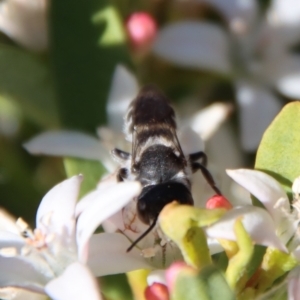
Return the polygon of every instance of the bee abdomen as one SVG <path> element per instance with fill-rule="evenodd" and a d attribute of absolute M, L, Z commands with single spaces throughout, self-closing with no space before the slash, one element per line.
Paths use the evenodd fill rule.
<path fill-rule="evenodd" d="M 147 129 L 152 131 L 156 129 L 167 128 L 176 129 L 175 114 L 174 110 L 170 105 L 168 98 L 159 91 L 158 88 L 152 85 L 148 85 L 142 89 L 136 98 L 132 103 L 129 108 L 126 118 L 127 123 L 126 130 L 128 134 L 130 134 L 139 127 Z"/>

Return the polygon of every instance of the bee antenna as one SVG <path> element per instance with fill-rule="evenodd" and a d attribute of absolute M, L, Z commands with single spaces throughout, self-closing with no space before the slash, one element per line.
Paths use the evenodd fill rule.
<path fill-rule="evenodd" d="M 154 220 L 153 222 L 146 231 L 139 236 L 131 245 L 126 251 L 126 252 L 130 252 L 137 243 L 141 240 L 155 227 L 158 217 L 158 215 L 157 215 Z"/>

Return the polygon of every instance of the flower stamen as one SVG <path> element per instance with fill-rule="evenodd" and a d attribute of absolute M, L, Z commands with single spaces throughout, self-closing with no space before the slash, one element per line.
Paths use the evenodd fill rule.
<path fill-rule="evenodd" d="M 46 237 L 42 232 L 41 230 L 36 228 L 33 232 L 32 236 L 28 237 L 25 239 L 27 244 L 28 245 L 33 247 L 39 250 L 40 250 L 47 247 L 46 238 Z"/>

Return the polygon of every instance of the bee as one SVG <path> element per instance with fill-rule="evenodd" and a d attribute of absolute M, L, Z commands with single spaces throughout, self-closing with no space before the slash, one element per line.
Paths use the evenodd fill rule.
<path fill-rule="evenodd" d="M 217 187 L 210 172 L 206 169 L 207 159 L 206 154 L 202 151 L 190 154 L 186 157 L 183 152 L 176 133 L 177 128 L 175 118 L 175 113 L 168 99 L 159 89 L 152 85 L 148 85 L 141 89 L 138 95 L 132 102 L 129 107 L 125 120 L 125 131 L 128 140 L 132 141 L 132 150 L 131 154 L 127 152 L 117 149 L 112 150 L 112 155 L 121 165 L 117 175 L 118 181 L 135 180 L 141 182 L 143 188 L 137 199 L 136 213 L 138 217 L 144 224 L 149 225 L 148 229 L 137 239 L 133 243 L 127 250 L 129 251 L 144 237 L 155 227 L 159 214 L 165 205 L 175 200 L 182 204 L 193 205 L 194 203 L 191 191 L 191 174 L 199 170 L 201 170 L 208 183 L 217 194 L 221 195 L 220 191 Z"/>

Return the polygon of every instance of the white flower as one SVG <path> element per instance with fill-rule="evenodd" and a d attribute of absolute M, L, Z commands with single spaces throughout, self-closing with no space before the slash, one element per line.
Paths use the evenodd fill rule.
<path fill-rule="evenodd" d="M 87 195 L 76 205 L 82 176 L 78 175 L 64 181 L 53 188 L 44 196 L 38 209 L 36 219 L 36 228 L 33 232 L 21 218 L 14 224 L 10 216 L 0 223 L 0 287 L 19 287 L 43 294 L 45 286 L 64 272 L 67 267 L 77 262 L 89 264 L 88 251 L 93 252 L 93 247 L 98 249 L 102 246 L 94 242 L 89 247 L 89 240 L 96 228 L 107 218 L 119 210 L 141 191 L 140 183 L 134 182 L 122 183 L 105 185 Z M 99 273 L 106 273 L 108 267 L 106 259 L 95 253 L 93 258 L 98 260 Z M 106 240 L 102 238 L 101 242 L 107 250 Z M 114 268 L 114 261 L 110 261 L 111 268 Z M 6 218 L 3 213 L 1 219 Z M 113 243 L 108 246 L 114 248 Z M 76 215 L 78 218 L 76 223 Z"/>
<path fill-rule="evenodd" d="M 290 208 L 290 203 L 288 197 L 283 189 L 280 185 L 274 178 L 263 172 L 255 170 L 241 169 L 236 170 L 227 170 L 228 175 L 247 190 L 263 204 L 273 220 L 277 235 L 285 245 L 295 235 L 298 223 L 299 223 L 298 212 Z M 294 246 L 290 242 L 288 246 L 290 251 L 294 251 Z M 263 230 L 261 230 L 261 231 L 263 235 Z"/>
<path fill-rule="evenodd" d="M 95 300 L 101 300 L 102 298 L 100 295 L 99 287 L 95 279 L 88 268 L 84 265 L 76 262 L 67 267 L 67 268 L 60 277 L 56 278 L 46 285 L 45 290 L 48 295 L 53 299 L 58 300 L 63 300 L 76 299 L 80 300 L 84 299 Z"/>
<path fill-rule="evenodd" d="M 48 297 L 45 295 L 32 292 L 23 289 L 11 287 L 8 287 L 4 288 L 0 288 L 0 299 L 7 300 L 48 300 Z"/>
<path fill-rule="evenodd" d="M 300 264 L 300 241 L 298 225 L 299 227 L 299 209 L 300 205 L 299 190 L 299 185 L 300 177 L 296 178 L 293 184 L 292 189 L 294 196 L 294 200 L 291 208 L 289 200 L 285 192 L 278 182 L 273 178 L 265 173 L 259 171 L 243 169 L 237 170 L 228 170 L 227 172 L 230 177 L 245 188 L 262 203 L 273 220 L 273 224 L 277 235 L 280 239 L 282 243 L 286 245 L 288 252 L 292 254 Z M 300 295 L 299 285 L 300 275 L 300 268 L 298 266 L 289 273 L 286 280 L 283 284 L 287 284 L 288 295 L 288 299 L 299 299 Z M 266 227 L 262 226 L 258 230 L 260 234 L 266 237 L 269 233 L 265 231 Z"/>
<path fill-rule="evenodd" d="M 118 147 L 125 150 L 130 148 L 128 142 L 126 143 L 122 129 L 124 122 L 123 118 L 129 104 L 136 96 L 138 92 L 138 84 L 135 78 L 124 66 L 117 65 L 112 81 L 112 87 L 109 94 L 107 107 L 107 111 L 109 122 L 109 127 L 99 128 L 98 133 L 101 139 L 76 131 L 66 130 L 45 132 L 35 137 L 24 144 L 25 149 L 32 154 L 39 155 L 47 155 L 72 157 L 76 157 L 101 161 L 110 174 L 116 170 L 117 165 L 111 158 L 110 152 L 113 148 Z"/>
<path fill-rule="evenodd" d="M 33 51 L 42 51 L 46 50 L 48 42 L 47 25 L 47 16 L 46 18 L 48 2 L 47 0 L 3 0 L 0 4 L 0 30 L 10 37 L 12 39 L 22 46 Z"/>
<path fill-rule="evenodd" d="M 267 246 L 271 246 L 283 251 L 291 253 L 300 261 L 300 242 L 298 230 L 299 218 L 299 196 L 299 178 L 296 179 L 293 185 L 293 191 L 295 195 L 295 199 L 292 205 L 295 209 L 291 209 L 289 200 L 287 195 L 279 183 L 274 178 L 263 172 L 255 170 L 243 169 L 227 170 L 227 174 L 235 181 L 247 190 L 251 194 L 255 197 L 264 205 L 266 209 L 247 205 L 238 207 L 228 211 L 222 218 L 207 229 L 207 233 L 209 237 L 235 240 L 233 228 L 234 220 L 239 216 L 243 215 L 242 221 L 245 228 L 254 242 Z"/>
<path fill-rule="evenodd" d="M 159 32 L 153 48 L 154 53 L 166 60 L 181 66 L 196 69 L 205 69 L 229 75 L 233 78 L 236 90 L 236 98 L 240 114 L 242 144 L 245 149 L 251 151 L 255 150 L 264 131 L 281 107 L 276 95 L 272 92 L 271 87 L 275 87 L 286 96 L 299 99 L 300 93 L 300 56 L 292 53 L 290 47 L 299 42 L 300 22 L 300 6 L 298 0 L 273 0 L 266 14 L 266 18 L 259 17 L 256 1 L 252 0 L 241 1 L 237 0 L 197 0 L 209 4 L 222 14 L 227 22 L 227 29 L 204 21 L 183 21 L 168 25 Z"/>
<path fill-rule="evenodd" d="M 262 208 L 256 207 L 249 205 L 235 207 L 230 210 L 218 221 L 207 228 L 206 231 L 208 237 L 218 239 L 223 239 L 227 240 L 236 241 L 236 237 L 234 227 L 236 220 L 241 219 L 242 222 L 245 229 L 255 244 L 273 247 L 278 249 L 284 252 L 288 252 L 284 244 L 277 236 L 275 230 L 275 226 L 274 222 L 268 213 Z"/>
<path fill-rule="evenodd" d="M 295 268 L 288 274 L 287 279 L 287 286 L 288 296 L 288 300 L 295 300 L 299 299 L 300 295 L 300 268 L 299 266 Z"/>
<path fill-rule="evenodd" d="M 76 262 L 68 266 L 62 275 L 50 281 L 45 287 L 46 292 L 52 299 L 57 300 L 70 300 L 68 299 L 77 300 L 87 299 L 92 300 L 101 300 L 102 298 L 100 294 L 99 287 L 97 282 L 93 276 L 90 270 L 83 264 Z M 8 287 L 9 288 L 0 288 L 0 298 L 4 300 L 46 300 L 50 298 L 44 294 L 34 293 L 24 289 Z"/>

